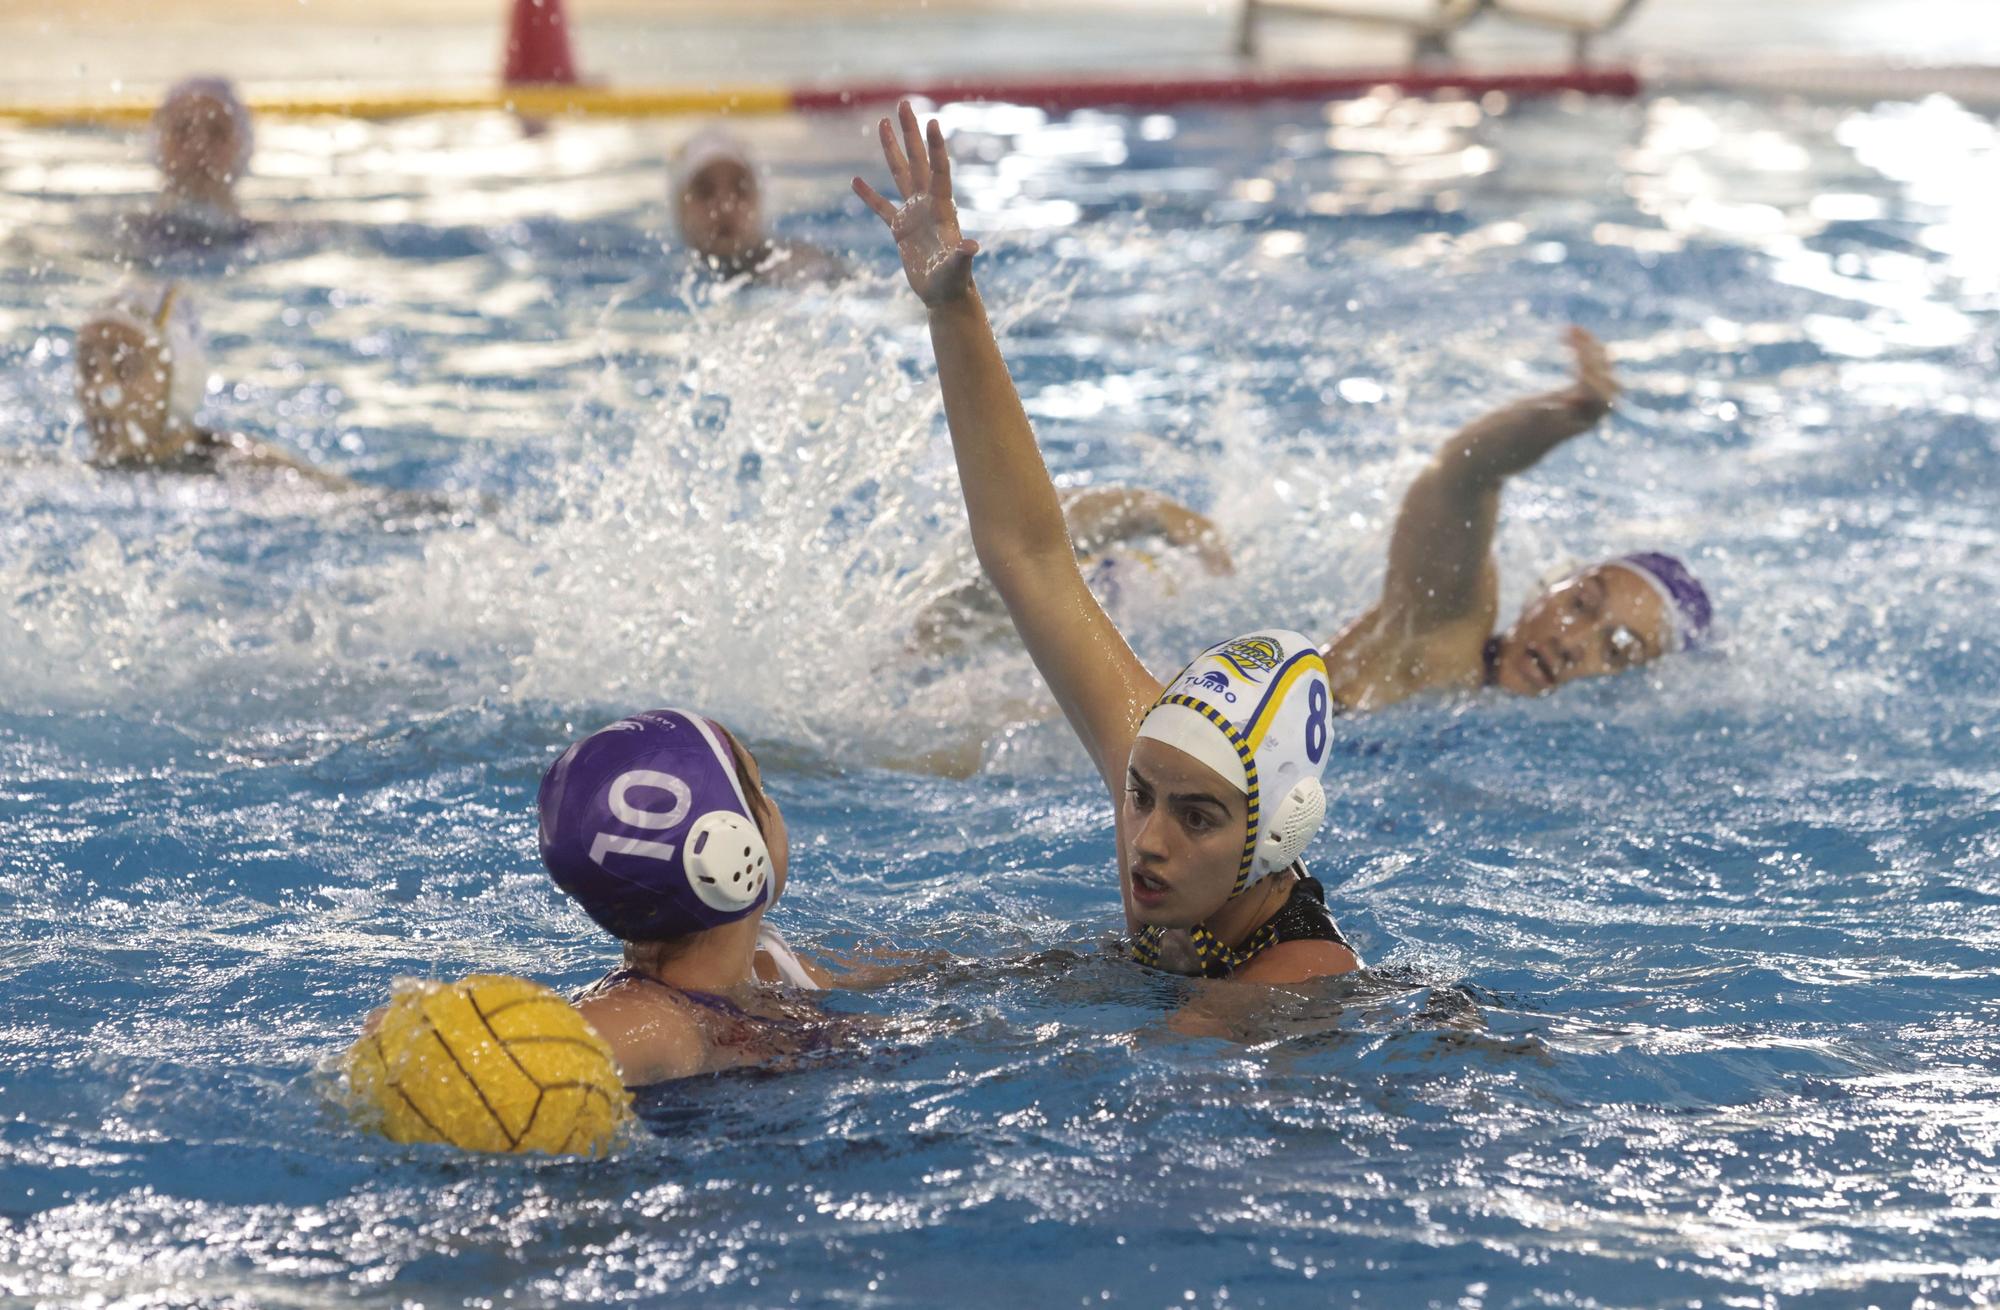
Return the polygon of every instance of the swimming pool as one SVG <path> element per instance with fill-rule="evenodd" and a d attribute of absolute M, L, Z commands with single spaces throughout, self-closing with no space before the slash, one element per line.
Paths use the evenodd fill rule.
<path fill-rule="evenodd" d="M 1620 414 L 1512 487 L 1500 545 L 1507 608 L 1564 557 L 1655 545 L 1685 551 L 1710 580 L 1726 632 L 1718 650 L 1543 701 L 1422 702 L 1343 725 L 1313 863 L 1374 971 L 1286 1005 L 1243 1044 L 1172 1037 L 1163 1020 L 1187 988 L 1105 950 L 1118 919 L 1099 789 L 1059 727 L 1020 726 L 969 784 L 871 766 L 978 730 L 1034 684 L 1012 651 L 914 670 L 902 644 L 914 582 L 961 541 L 923 330 L 874 222 L 842 190 L 873 145 L 860 120 L 758 124 L 794 232 L 854 252 L 865 276 L 831 292 L 715 294 L 660 251 L 660 129 L 583 124 L 525 143 L 501 121 L 266 125 L 249 205 L 288 224 L 237 256 L 175 262 L 201 293 L 220 391 L 211 411 L 365 479 L 458 497 L 467 522 L 407 521 L 292 493 L 88 473 L 75 464 L 66 332 L 117 274 L 109 216 L 136 203 L 147 174 L 123 141 L 86 133 L 9 133 L 0 271 L 5 534 L 0 541 L 0 855 L 7 929 L 0 1000 L 0 1295 L 34 1303 L 188 1304 L 1269 1305 L 1951 1304 L 2000 1293 L 2000 766 L 2000 519 L 1996 126 L 1939 101 L 1855 111 L 1714 101 L 1364 103 L 1166 117 L 952 108 L 969 230 L 991 241 L 986 285 L 1053 465 L 1065 481 L 1143 479 L 1215 510 L 1241 571 L 1132 621 L 1156 669 L 1206 635 L 1272 619 L 1324 632 L 1368 601 L 1400 489 L 1451 426 L 1560 372 L 1560 326 L 1583 321 L 1625 354 Z M 880 1042 L 787 1071 L 699 1080 L 648 1098 L 655 1132 L 605 1163 L 475 1159 L 360 1137 L 326 1101 L 324 1063 L 397 976 L 499 969 L 579 985 L 609 958 L 586 919 L 555 899 L 532 853 L 531 788 L 562 743 L 622 711 L 674 700 L 706 705 L 761 749 L 794 832 L 794 885 L 777 918 L 800 943 L 944 945 L 962 964 L 834 1007 L 891 1021 Z"/>

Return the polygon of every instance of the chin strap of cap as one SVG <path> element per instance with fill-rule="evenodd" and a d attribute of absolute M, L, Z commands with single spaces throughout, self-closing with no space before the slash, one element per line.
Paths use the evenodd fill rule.
<path fill-rule="evenodd" d="M 1189 936 L 1206 977 L 1220 977 L 1236 970 L 1276 940 L 1275 930 L 1268 923 L 1255 930 L 1240 946 L 1232 947 L 1223 942 L 1203 924 L 1189 929 Z M 1132 944 L 1132 953 L 1139 963 L 1158 968 L 1164 929 L 1149 927 L 1141 931 Z"/>

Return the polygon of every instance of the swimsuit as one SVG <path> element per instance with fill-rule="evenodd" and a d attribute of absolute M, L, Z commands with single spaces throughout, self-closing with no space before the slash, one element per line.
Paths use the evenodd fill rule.
<path fill-rule="evenodd" d="M 254 221 L 218 208 L 196 202 L 185 202 L 163 208 L 125 215 L 118 220 L 123 235 L 142 244 L 159 249 L 192 249 L 235 246 L 255 234 L 258 224 Z"/>
<path fill-rule="evenodd" d="M 766 1015 L 750 1011 L 719 994 L 678 987 L 639 969 L 621 966 L 578 994 L 577 999 L 630 982 L 648 983 L 717 1017 L 721 1024 L 704 1024 L 707 1042 L 718 1048 L 751 1048 L 763 1056 L 773 1054 L 791 1056 L 839 1049 L 840 1033 L 822 1014 L 802 1008 L 798 1014 Z M 773 927 L 760 923 L 757 946 L 770 954 L 786 984 L 805 990 L 823 990 L 805 971 L 800 961 Z M 804 1007 L 804 1002 L 792 1001 L 790 1007 Z"/>
<path fill-rule="evenodd" d="M 1291 866 L 1298 878 L 1286 902 L 1237 949 L 1222 948 L 1226 958 L 1211 958 L 1205 961 L 1202 977 L 1225 978 L 1271 946 L 1290 941 L 1328 941 L 1352 950 L 1326 908 L 1324 888 L 1320 882 L 1306 873 L 1302 862 Z"/>

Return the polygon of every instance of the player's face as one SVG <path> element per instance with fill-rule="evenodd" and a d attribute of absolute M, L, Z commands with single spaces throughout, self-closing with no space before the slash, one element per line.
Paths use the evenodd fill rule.
<path fill-rule="evenodd" d="M 1247 800 L 1242 792 L 1187 752 L 1145 736 L 1131 747 L 1122 813 L 1124 893 L 1136 924 L 1184 929 L 1204 922 L 1228 902 L 1241 867 L 1247 821 Z"/>
<path fill-rule="evenodd" d="M 1531 601 L 1513 627 L 1501 636 L 1494 678 L 1502 689 L 1520 695 L 1542 695 L 1574 679 L 1619 673 L 1657 658 L 1669 647 L 1671 620 L 1659 595 L 1627 567 L 1601 563 L 1576 574 Z"/>
<path fill-rule="evenodd" d="M 696 253 L 727 262 L 754 251 L 765 235 L 760 186 L 752 170 L 743 161 L 725 158 L 710 162 L 688 179 L 678 199 L 680 225 L 684 241 Z"/>

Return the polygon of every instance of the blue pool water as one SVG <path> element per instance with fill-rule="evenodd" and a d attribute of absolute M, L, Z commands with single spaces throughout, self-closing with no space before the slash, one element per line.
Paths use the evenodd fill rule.
<path fill-rule="evenodd" d="M 278 489 L 96 474 L 79 465 L 67 332 L 119 274 L 114 216 L 140 202 L 147 173 L 129 142 L 88 133 L 7 133 L 0 270 L 0 940 L 0 1299 L 46 1305 L 1290 1305 L 1581 1306 L 1952 1305 L 2000 1295 L 2000 514 L 2000 190 L 1997 128 L 1942 101 L 1851 110 L 1714 100 L 1512 105 L 1389 101 L 1170 117 L 952 109 L 969 229 L 990 241 L 984 281 L 1053 467 L 1066 482 L 1143 480 L 1212 509 L 1239 555 L 1240 575 L 1133 608 L 1132 637 L 1157 670 L 1207 635 L 1272 621 L 1328 632 L 1370 600 L 1400 489 L 1454 424 L 1561 375 L 1560 327 L 1584 322 L 1617 348 L 1630 394 L 1615 417 L 1512 487 L 1499 549 L 1509 606 L 1564 559 L 1654 545 L 1683 551 L 1711 582 L 1724 630 L 1716 650 L 1540 701 L 1432 700 L 1344 724 L 1314 865 L 1372 970 L 1282 1002 L 1239 1042 L 1175 1037 L 1164 1022 L 1191 987 L 1120 959 L 1106 804 L 1062 728 L 1023 720 L 1034 679 L 1008 647 L 925 669 L 903 647 L 916 607 L 968 569 L 923 327 L 878 231 L 842 189 L 871 146 L 860 120 L 759 124 L 789 231 L 853 253 L 862 276 L 832 291 L 714 293 L 660 248 L 662 128 L 589 124 L 523 143 L 504 121 L 266 125 L 250 205 L 281 225 L 238 254 L 168 261 L 200 294 L 212 338 L 214 415 L 368 481 L 451 498 L 455 521 Z M 943 946 L 958 963 L 831 1007 L 885 1022 L 862 1050 L 650 1094 L 646 1134 L 603 1163 L 468 1157 L 359 1136 L 330 1102 L 330 1060 L 397 977 L 499 969 L 577 986 L 607 967 L 605 942 L 549 889 L 532 850 L 531 789 L 569 738 L 631 708 L 701 704 L 757 745 L 794 834 L 793 888 L 775 917 L 801 945 Z M 1011 723 L 972 782 L 939 781 L 886 765 Z"/>

